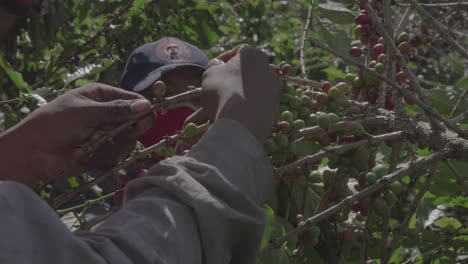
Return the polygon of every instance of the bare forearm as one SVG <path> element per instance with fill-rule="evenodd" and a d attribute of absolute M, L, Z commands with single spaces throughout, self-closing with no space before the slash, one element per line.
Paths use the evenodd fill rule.
<path fill-rule="evenodd" d="M 34 163 L 34 159 L 35 147 L 28 144 L 27 136 L 24 132 L 24 128 L 23 124 L 19 124 L 0 134 L 0 180 L 6 180 L 15 181 L 23 184 L 32 187 L 36 184 L 40 176 L 37 172 L 37 164 Z"/>

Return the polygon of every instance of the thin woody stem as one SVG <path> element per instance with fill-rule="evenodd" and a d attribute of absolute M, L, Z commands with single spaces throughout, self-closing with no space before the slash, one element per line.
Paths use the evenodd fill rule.
<path fill-rule="evenodd" d="M 429 168 L 439 161 L 446 159 L 451 154 L 447 151 L 441 151 L 420 159 L 414 162 L 405 164 L 403 167 L 396 171 L 381 178 L 378 182 L 355 194 L 346 198 L 337 204 L 314 216 L 305 220 L 305 224 L 298 227 L 290 231 L 285 235 L 271 240 L 268 246 L 262 250 L 260 254 L 264 254 L 280 246 L 290 238 L 300 234 L 319 222 L 326 219 L 342 210 L 343 208 L 352 206 L 353 203 L 367 197 L 388 186 L 393 182 L 399 180 L 406 175 L 413 173 L 417 171 Z"/>
<path fill-rule="evenodd" d="M 107 173 L 98 178 L 81 185 L 74 190 L 62 194 L 55 198 L 51 202 L 51 207 L 56 208 L 69 201 L 87 190 L 93 186 L 102 182 L 118 173 L 121 170 L 135 163 L 135 162 L 148 156 L 156 150 L 161 147 L 171 143 L 183 137 L 184 136 L 180 134 L 176 134 L 165 139 L 156 144 L 136 153 L 136 154 L 126 160 L 122 162 Z M 198 132 L 201 133 L 207 130 L 210 124 L 205 124 L 198 127 Z"/>
<path fill-rule="evenodd" d="M 312 3 L 309 8 L 307 17 L 305 22 L 305 26 L 304 26 L 302 38 L 300 50 L 300 62 L 302 74 L 304 79 L 307 80 L 307 75 L 305 63 L 304 54 L 305 45 L 308 32 L 310 24 L 311 24 L 312 10 Z"/>
<path fill-rule="evenodd" d="M 365 146 L 385 141 L 390 140 L 400 139 L 404 137 L 405 133 L 404 131 L 397 131 L 399 132 L 394 132 L 377 136 L 372 136 L 367 139 L 362 140 L 355 142 L 331 148 L 325 151 L 320 152 L 316 154 L 308 156 L 286 165 L 276 169 L 275 172 L 277 175 L 281 175 L 286 172 L 293 170 L 299 166 L 309 164 L 322 159 L 329 156 L 337 154 L 341 154 L 350 150 L 357 148 L 361 146 Z"/>
<path fill-rule="evenodd" d="M 352 58 L 339 52 L 316 40 L 312 39 L 311 42 L 312 46 L 318 47 L 331 53 L 349 63 L 360 67 L 371 75 L 384 81 L 400 91 L 404 95 L 413 101 L 425 111 L 429 115 L 435 118 L 445 124 L 446 126 L 459 134 L 465 136 L 466 132 L 457 126 L 450 120 L 445 118 L 432 107 L 426 103 L 422 101 L 417 97 L 411 93 L 408 89 L 403 88 L 393 81 L 362 64 L 353 60 Z"/>

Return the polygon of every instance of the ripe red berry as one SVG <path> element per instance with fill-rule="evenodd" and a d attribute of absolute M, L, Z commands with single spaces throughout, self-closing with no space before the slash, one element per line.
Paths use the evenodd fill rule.
<path fill-rule="evenodd" d="M 277 125 L 279 130 L 284 133 L 288 133 L 290 130 L 290 124 L 286 121 L 282 121 L 277 124 L 279 125 Z"/>
<path fill-rule="evenodd" d="M 354 187 L 354 188 L 356 191 L 360 191 L 361 190 L 361 186 L 359 184 L 355 184 Z"/>
<path fill-rule="evenodd" d="M 321 133 L 318 137 L 317 140 L 319 144 L 325 146 L 330 144 L 330 138 L 328 134 L 324 132 L 325 133 Z"/>
<path fill-rule="evenodd" d="M 362 222 L 366 220 L 366 217 L 359 213 L 357 214 L 356 215 L 356 220 L 360 222 Z"/>
<path fill-rule="evenodd" d="M 377 44 L 379 43 L 379 37 L 375 34 L 371 34 L 373 35 L 369 36 L 368 41 L 368 43 L 370 47 L 371 48 Z"/>
<path fill-rule="evenodd" d="M 364 216 L 368 216 L 368 208 L 364 207 L 361 207 L 360 212 L 361 215 Z"/>
<path fill-rule="evenodd" d="M 396 80 L 398 83 L 402 83 L 405 82 L 406 78 L 407 79 L 406 73 L 403 71 L 399 71 L 401 72 L 398 72 L 396 76 Z"/>
<path fill-rule="evenodd" d="M 368 96 L 368 102 L 372 104 L 375 104 L 378 98 L 378 89 L 374 88 L 370 89 L 367 96 Z"/>
<path fill-rule="evenodd" d="M 359 203 L 360 202 L 355 202 L 352 206 L 352 210 L 356 212 L 360 211 L 361 207 Z"/>
<path fill-rule="evenodd" d="M 359 137 L 354 135 L 348 135 L 343 137 L 343 141 L 347 143 L 351 143 L 359 141 Z"/>
<path fill-rule="evenodd" d="M 312 99 L 314 99 L 316 95 L 316 93 L 314 93 L 314 92 L 310 90 L 307 90 L 303 92 L 302 95 L 304 95 Z"/>
<path fill-rule="evenodd" d="M 373 61 L 368 62 L 368 67 L 370 68 L 374 68 L 376 66 L 377 62 L 375 60 L 371 60 Z"/>
<path fill-rule="evenodd" d="M 394 108 L 394 104 L 393 95 L 391 94 L 387 94 L 385 98 L 385 108 L 389 110 L 393 110 Z"/>
<path fill-rule="evenodd" d="M 405 83 L 408 88 L 408 90 L 415 92 L 415 90 L 410 81 L 408 79 Z"/>
<path fill-rule="evenodd" d="M 398 72 L 402 71 L 400 64 L 396 63 L 396 72 Z"/>
<path fill-rule="evenodd" d="M 293 71 L 293 69 L 291 65 L 290 64 L 286 64 L 281 67 L 281 72 L 285 75 L 291 75 Z"/>
<path fill-rule="evenodd" d="M 363 13 L 359 13 L 361 14 L 358 14 L 355 18 L 354 22 L 358 25 L 362 25 L 367 24 L 369 23 L 369 19 L 367 14 Z"/>
<path fill-rule="evenodd" d="M 360 29 L 361 35 L 368 37 L 371 33 L 372 29 L 370 25 L 368 24 L 364 24 L 363 26 L 362 24 Z"/>
<path fill-rule="evenodd" d="M 376 59 L 380 55 L 385 53 L 385 47 L 384 45 L 379 43 L 380 44 L 377 44 L 373 47 L 371 51 L 372 57 Z"/>
<path fill-rule="evenodd" d="M 340 235 L 340 240 L 342 244 L 351 244 L 357 240 L 357 238 L 356 233 L 352 230 L 348 229 L 344 229 L 346 230 L 341 231 L 339 235 Z"/>
<path fill-rule="evenodd" d="M 315 98 L 318 103 L 322 105 L 326 105 L 327 104 L 329 100 L 329 96 L 327 94 L 323 93 L 319 93 Z"/>
<path fill-rule="evenodd" d="M 414 105 L 415 103 L 412 99 L 407 96 L 403 96 L 404 102 L 410 105 Z M 416 93 L 412 92 L 413 95 L 416 95 L 414 94 Z"/>
<path fill-rule="evenodd" d="M 351 56 L 356 57 L 360 57 L 362 54 L 362 49 L 358 47 L 352 47 L 349 52 Z"/>
<path fill-rule="evenodd" d="M 356 72 L 357 72 L 358 77 L 362 79 L 363 77 L 364 69 L 362 67 L 358 67 Z"/>
<path fill-rule="evenodd" d="M 334 86 L 333 85 L 331 82 L 327 81 L 326 81 L 322 83 L 321 88 L 323 92 L 328 94 L 329 89 Z"/>

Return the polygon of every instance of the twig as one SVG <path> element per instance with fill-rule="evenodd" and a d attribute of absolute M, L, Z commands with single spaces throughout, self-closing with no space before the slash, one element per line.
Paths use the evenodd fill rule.
<path fill-rule="evenodd" d="M 466 111 L 461 113 L 455 117 L 450 120 L 454 123 L 458 123 L 462 121 L 467 117 L 468 117 L 468 110 Z"/>
<path fill-rule="evenodd" d="M 2 106 L 6 104 L 15 103 L 21 100 L 20 98 L 13 98 L 15 99 L 3 100 L 5 101 L 0 101 L 0 106 Z"/>
<path fill-rule="evenodd" d="M 381 260 L 386 254 L 386 250 L 388 245 L 389 233 L 389 228 L 390 212 L 391 208 L 388 210 L 386 210 L 382 218 L 383 223 L 382 224 L 382 232 L 381 230 L 382 235 L 380 252 Z"/>
<path fill-rule="evenodd" d="M 458 100 L 454 106 L 449 116 L 449 118 L 453 118 L 452 117 L 455 113 L 458 107 L 461 102 L 462 101 L 464 100 L 466 95 L 467 95 L 468 89 L 468 87 L 464 89 L 464 90 L 458 99 Z"/>
<path fill-rule="evenodd" d="M 111 25 L 123 14 L 129 10 L 129 9 L 132 5 L 133 1 L 128 1 L 128 3 L 120 9 L 114 12 L 111 16 L 97 33 L 91 37 L 84 43 L 80 45 L 69 55 L 62 59 L 58 61 L 56 65 L 57 69 L 61 68 L 62 67 L 72 58 L 80 54 L 84 49 L 86 47 L 92 43 L 96 41 L 96 39 L 102 35 L 107 31 L 109 30 Z"/>
<path fill-rule="evenodd" d="M 390 244 L 387 249 L 387 253 L 383 256 L 382 260 L 381 260 L 383 264 L 388 263 L 388 262 L 403 234 L 407 231 L 409 223 L 413 215 L 416 211 L 425 194 L 428 190 L 432 181 L 433 177 L 436 175 L 437 171 L 432 163 L 432 168 L 426 175 L 424 183 L 420 190 L 413 201 L 410 207 L 409 211 L 405 216 L 400 226 L 401 226 L 400 230 L 394 233 L 393 238 Z"/>
<path fill-rule="evenodd" d="M 118 208 L 112 208 L 111 210 L 101 215 L 97 216 L 86 222 L 81 225 L 78 230 L 82 231 L 86 231 L 89 230 L 96 225 L 105 220 L 111 216 L 120 209 Z"/>
<path fill-rule="evenodd" d="M 406 96 L 413 101 L 425 111 L 428 115 L 432 116 L 437 119 L 443 123 L 448 127 L 454 131 L 461 135 L 465 135 L 466 133 L 450 120 L 446 119 L 429 105 L 423 102 L 409 91 L 400 86 L 386 77 L 378 73 L 364 65 L 360 63 L 355 61 L 350 57 L 339 52 L 316 40 L 312 39 L 311 42 L 312 46 L 318 47 L 331 53 L 349 63 L 357 66 L 361 68 L 366 71 L 373 76 L 382 80 L 388 83 L 393 87 L 397 89 Z"/>
<path fill-rule="evenodd" d="M 426 169 L 432 166 L 439 161 L 448 157 L 451 152 L 447 151 L 440 151 L 442 152 L 437 152 L 426 157 L 419 159 L 413 163 L 405 163 L 402 168 L 381 178 L 378 182 L 355 194 L 346 198 L 337 204 L 314 216 L 305 220 L 305 224 L 298 227 L 290 231 L 283 236 L 271 240 L 269 245 L 262 250 L 260 254 L 264 254 L 280 246 L 290 238 L 298 235 L 317 223 L 337 213 L 346 207 L 350 207 L 353 203 L 371 195 L 376 192 L 386 187 L 395 181 L 400 179 L 406 175 L 410 174 L 416 171 Z"/>
<path fill-rule="evenodd" d="M 136 154 L 126 160 L 122 162 L 107 173 L 93 180 L 83 184 L 71 191 L 62 194 L 55 198 L 51 202 L 51 207 L 56 208 L 60 206 L 66 202 L 74 198 L 81 193 L 87 190 L 93 186 L 102 182 L 111 177 L 121 170 L 125 168 L 139 160 L 146 157 L 152 153 L 159 148 L 166 145 L 172 143 L 183 136 L 179 134 L 176 134 L 165 139 L 154 145 L 136 153 Z M 205 124 L 198 127 L 198 132 L 200 133 L 207 130 L 210 124 Z"/>
<path fill-rule="evenodd" d="M 287 82 L 305 86 L 308 86 L 314 88 L 319 88 L 321 87 L 321 83 L 316 81 L 308 80 L 297 77 L 287 76 L 280 76 L 281 79 Z"/>
<path fill-rule="evenodd" d="M 337 174 L 335 173 L 328 185 L 326 192 L 324 192 L 320 199 L 320 201 L 318 205 L 316 207 L 313 213 L 313 215 L 315 215 L 323 211 L 329 200 L 328 199 L 328 198 L 333 191 L 335 187 L 336 184 Z"/>
<path fill-rule="evenodd" d="M 466 59 L 468 59 L 468 51 L 459 43 L 453 38 L 450 32 L 450 29 L 441 23 L 435 18 L 415 0 L 407 0 L 417 11 L 418 13 L 437 29 L 442 36 L 444 36 L 444 39 L 448 41 L 460 55 L 461 55 Z"/>
<path fill-rule="evenodd" d="M 361 123 L 365 127 L 379 127 L 384 126 L 388 123 L 383 116 L 376 116 L 378 117 L 373 117 L 361 119 L 357 119 L 352 121 L 342 121 L 334 124 L 330 124 L 329 128 L 328 128 L 327 132 L 333 132 L 345 130 L 348 128 L 351 123 Z M 290 134 L 294 138 L 300 138 L 309 135 L 317 135 L 323 133 L 325 129 L 323 129 L 318 126 L 313 126 L 315 127 L 310 127 L 299 130 Z"/>
<path fill-rule="evenodd" d="M 370 230 L 372 226 L 371 223 L 374 216 L 372 209 L 369 209 L 368 217 L 367 218 L 363 232 L 363 242 L 361 248 L 361 260 L 363 264 L 365 264 L 367 263 L 368 253 L 368 242 Z"/>
<path fill-rule="evenodd" d="M 378 16 L 367 0 L 360 0 L 360 4 L 364 5 L 373 24 L 376 26 L 378 31 L 385 41 L 386 47 L 391 52 L 393 56 L 399 60 L 401 67 L 406 74 L 411 84 L 414 88 L 420 100 L 427 103 L 427 99 L 423 91 L 423 89 L 420 85 L 416 77 L 409 68 L 406 61 L 404 56 L 401 53 L 396 46 L 394 42 L 393 36 L 388 32 Z"/>
<path fill-rule="evenodd" d="M 462 185 L 464 187 L 465 193 L 467 196 L 468 194 L 468 178 L 462 175 L 456 168 L 451 161 L 446 161 L 445 163 L 452 172 L 453 172 L 457 179 L 458 183 Z"/>
<path fill-rule="evenodd" d="M 399 22 L 395 31 L 395 35 L 399 35 L 403 30 L 404 25 L 405 25 L 408 18 L 411 13 L 411 5 L 407 6 Z"/>
<path fill-rule="evenodd" d="M 307 35 L 309 27 L 310 23 L 311 25 L 312 9 L 313 7 L 312 2 L 309 8 L 308 13 L 303 31 L 302 40 L 300 50 L 300 61 L 302 74 L 304 79 L 307 80 L 307 75 L 304 57 L 304 52 Z"/>
<path fill-rule="evenodd" d="M 163 98 L 159 100 L 154 104 L 153 104 L 151 108 L 151 112 L 135 120 L 131 120 L 117 127 L 108 133 L 107 133 L 99 138 L 94 142 L 91 142 L 87 148 L 87 154 L 91 153 L 106 143 L 110 141 L 119 134 L 133 125 L 140 120 L 150 115 L 154 112 L 164 110 L 174 105 L 183 101 L 200 96 L 201 88 L 195 88 L 195 89 L 167 98 Z"/>
<path fill-rule="evenodd" d="M 79 205 L 64 209 L 60 210 L 56 210 L 59 215 L 64 215 L 71 212 L 87 207 L 91 206 L 102 201 L 104 201 L 111 198 L 115 196 L 116 192 L 112 192 L 112 193 L 107 194 L 98 198 L 90 200 L 88 200 L 84 203 Z"/>
<path fill-rule="evenodd" d="M 324 158 L 332 155 L 344 153 L 350 150 L 357 148 L 361 146 L 365 146 L 385 141 L 390 140 L 400 139 L 404 137 L 406 131 L 399 131 L 390 133 L 376 136 L 369 136 L 369 138 L 355 142 L 339 146 L 333 147 L 325 151 L 322 151 L 316 154 L 308 156 L 291 163 L 275 169 L 275 174 L 280 175 L 288 171 L 295 169 L 296 167 L 306 165 L 320 160 Z"/>
<path fill-rule="evenodd" d="M 390 159 L 390 163 L 389 172 L 392 172 L 396 170 L 396 167 L 398 162 L 400 158 L 401 142 L 393 141 L 392 142 L 392 149 Z"/>
<path fill-rule="evenodd" d="M 444 3 L 420 3 L 421 6 L 430 7 L 436 7 L 453 6 L 459 6 L 468 5 L 468 2 L 446 2 Z M 400 6 L 411 6 L 408 4 L 397 4 Z"/>

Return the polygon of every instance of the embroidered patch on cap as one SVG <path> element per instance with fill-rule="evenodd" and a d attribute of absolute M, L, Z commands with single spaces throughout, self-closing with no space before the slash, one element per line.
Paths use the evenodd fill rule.
<path fill-rule="evenodd" d="M 159 59 L 167 61 L 176 62 L 183 62 L 188 60 L 191 56 L 191 52 L 189 48 L 181 41 L 171 38 L 169 38 L 164 40 L 157 46 L 156 51 L 156 55 Z"/>

